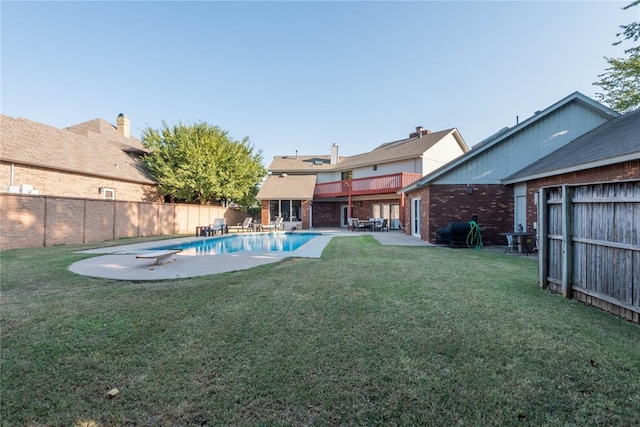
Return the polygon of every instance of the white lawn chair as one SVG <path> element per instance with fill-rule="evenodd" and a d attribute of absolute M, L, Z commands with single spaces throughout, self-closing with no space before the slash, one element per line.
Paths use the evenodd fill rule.
<path fill-rule="evenodd" d="M 225 230 L 226 230 L 228 234 L 228 230 L 226 224 L 226 220 L 223 218 L 217 218 L 213 221 L 215 222 L 209 226 L 209 234 L 214 235 L 220 230 L 221 234 L 225 234 Z"/>
<path fill-rule="evenodd" d="M 283 223 L 282 225 L 284 218 L 282 217 L 277 217 L 273 222 L 267 225 L 262 226 L 263 230 L 270 231 L 277 231 L 281 229 L 283 229 Z"/>
<path fill-rule="evenodd" d="M 247 231 L 251 230 L 250 225 L 253 219 L 252 217 L 246 217 L 242 224 L 238 224 L 234 226 L 228 226 L 227 229 L 230 230 L 243 231 L 244 233 L 245 229 Z"/>

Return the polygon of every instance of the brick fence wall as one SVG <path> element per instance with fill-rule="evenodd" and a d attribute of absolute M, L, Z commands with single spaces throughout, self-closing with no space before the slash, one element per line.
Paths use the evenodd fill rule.
<path fill-rule="evenodd" d="M 195 227 L 213 223 L 214 219 L 224 217 L 229 225 L 244 221 L 246 214 L 238 209 L 213 206 L 96 200 L 33 195 L 7 194 L 0 194 L 0 250 L 5 250 L 63 244 L 86 243 L 132 237 L 178 234 L 195 234 Z"/>

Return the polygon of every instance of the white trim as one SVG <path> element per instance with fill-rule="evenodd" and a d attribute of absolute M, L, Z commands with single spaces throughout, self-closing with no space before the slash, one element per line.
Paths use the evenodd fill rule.
<path fill-rule="evenodd" d="M 421 198 L 419 197 L 417 198 L 412 198 L 411 201 L 410 230 L 410 234 L 414 237 L 421 238 L 421 220 L 420 216 L 421 210 Z"/>
<path fill-rule="evenodd" d="M 115 200 L 115 195 L 116 191 L 114 188 L 102 187 L 100 190 L 101 194 L 103 195 L 103 199 L 108 200 Z"/>

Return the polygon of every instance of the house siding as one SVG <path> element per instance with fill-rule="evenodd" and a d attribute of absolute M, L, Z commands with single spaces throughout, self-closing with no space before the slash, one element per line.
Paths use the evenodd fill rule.
<path fill-rule="evenodd" d="M 416 158 L 417 159 L 409 159 L 401 161 L 377 164 L 375 172 L 373 169 L 374 164 L 367 165 L 363 167 L 353 168 L 353 179 L 362 178 L 366 178 L 387 175 L 400 173 L 404 172 L 409 173 L 418 173 L 422 174 L 422 166 L 420 160 Z"/>
<path fill-rule="evenodd" d="M 497 184 L 506 177 L 522 169 L 526 166 L 565 145 L 611 118 L 590 108 L 583 104 L 574 102 L 534 122 L 501 142 L 470 159 L 445 175 L 432 182 L 432 184 Z"/>
<path fill-rule="evenodd" d="M 115 179 L 105 178 L 20 164 L 13 164 L 13 183 L 18 186 L 22 184 L 32 185 L 41 195 L 47 195 L 63 197 L 74 197 L 92 199 L 103 199 L 103 194 L 99 193 L 99 188 L 115 188 L 115 200 L 156 202 L 161 201 L 162 197 L 159 192 L 156 185 L 129 182 Z M 4 191 L 11 183 L 11 162 L 0 162 L 0 190 Z"/>
<path fill-rule="evenodd" d="M 432 172 L 443 165 L 463 154 L 465 151 L 461 148 L 453 134 L 449 134 L 429 149 L 422 158 L 422 162 L 421 171 L 417 171 L 425 175 Z"/>

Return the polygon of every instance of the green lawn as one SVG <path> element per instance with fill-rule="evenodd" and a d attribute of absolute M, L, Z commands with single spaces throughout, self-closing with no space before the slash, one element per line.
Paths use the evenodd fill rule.
<path fill-rule="evenodd" d="M 66 267 L 84 256 L 73 252 L 86 246 L 63 246 L 1 253 L 1 425 L 55 426 L 297 425 L 436 425 L 625 426 L 640 425 L 640 327 L 538 288 L 535 262 L 529 259 L 468 249 L 379 246 L 371 236 L 334 238 L 320 259 L 291 259 L 249 270 L 181 280 L 137 283 L 72 275 Z M 107 399 L 107 392 L 116 387 L 120 393 Z"/>

